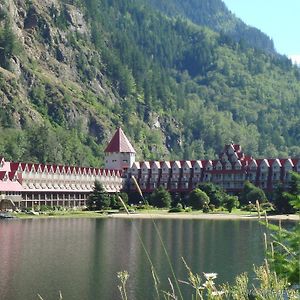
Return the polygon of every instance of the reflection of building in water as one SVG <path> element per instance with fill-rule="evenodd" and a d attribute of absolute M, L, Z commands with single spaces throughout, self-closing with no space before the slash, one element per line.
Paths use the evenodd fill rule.
<path fill-rule="evenodd" d="M 118 128 L 105 151 L 105 169 L 96 168 L 47 164 L 20 163 L 7 161 L 0 156 L 0 209 L 9 206 L 11 200 L 11 205 L 30 207 L 35 205 L 66 206 L 78 206 L 85 205 L 87 197 L 92 190 L 95 180 L 102 183 L 107 192 L 117 192 L 126 187 L 133 191 L 137 188 L 130 180 L 132 176 L 136 178 L 143 192 L 149 193 L 161 185 L 171 192 L 188 193 L 202 182 L 212 182 L 221 186 L 228 192 L 234 193 L 242 190 L 245 179 L 266 191 L 272 191 L 280 182 L 287 188 L 290 181 L 290 171 L 300 172 L 300 160 L 295 158 L 256 159 L 250 156 L 245 155 L 240 145 L 234 144 L 226 145 L 217 160 L 146 161 L 136 162 L 134 149 L 122 130 Z"/>

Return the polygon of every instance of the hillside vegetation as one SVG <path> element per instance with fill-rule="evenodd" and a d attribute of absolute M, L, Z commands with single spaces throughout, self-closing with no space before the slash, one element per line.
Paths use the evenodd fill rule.
<path fill-rule="evenodd" d="M 117 126 L 122 126 L 137 150 L 139 158 L 151 159 L 176 158 L 211 158 L 222 149 L 223 144 L 233 141 L 242 145 L 247 153 L 257 156 L 300 156 L 300 71 L 287 58 L 274 53 L 271 43 L 263 51 L 260 43 L 255 45 L 238 38 L 230 30 L 226 32 L 194 20 L 188 13 L 184 15 L 172 14 L 154 5 L 155 0 L 112 0 L 26 1 L 10 0 L 7 5 L 2 3 L 0 39 L 0 125 L 0 153 L 8 159 L 88 165 L 100 165 L 103 159 L 103 149 Z M 231 13 L 227 24 L 241 23 Z M 227 12 L 221 15 L 219 24 L 225 24 Z M 219 8 L 224 6 L 221 1 L 212 1 Z M 192 5 L 195 1 L 185 1 Z"/>

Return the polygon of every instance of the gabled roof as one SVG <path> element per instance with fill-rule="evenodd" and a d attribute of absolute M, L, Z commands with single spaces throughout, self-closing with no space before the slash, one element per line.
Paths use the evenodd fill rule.
<path fill-rule="evenodd" d="M 136 161 L 137 162 L 133 162 L 133 164 L 131 168 L 131 169 L 136 168 L 136 169 L 140 169 L 140 162 Z"/>
<path fill-rule="evenodd" d="M 118 128 L 114 135 L 109 144 L 105 150 L 105 152 L 109 152 L 109 153 L 113 152 L 130 153 L 135 153 L 135 151 L 133 147 L 129 141 L 121 128 Z"/>

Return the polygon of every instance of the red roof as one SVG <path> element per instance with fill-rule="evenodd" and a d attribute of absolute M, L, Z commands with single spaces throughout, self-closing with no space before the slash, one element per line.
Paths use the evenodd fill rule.
<path fill-rule="evenodd" d="M 105 150 L 105 152 L 116 152 L 131 153 L 135 153 L 135 151 L 133 147 L 120 127 L 119 127 L 111 140 L 109 144 Z"/>

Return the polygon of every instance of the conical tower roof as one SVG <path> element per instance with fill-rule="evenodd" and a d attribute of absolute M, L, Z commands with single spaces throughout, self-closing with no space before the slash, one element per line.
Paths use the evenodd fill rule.
<path fill-rule="evenodd" d="M 105 152 L 113 152 L 132 153 L 136 153 L 133 147 L 126 136 L 121 128 L 118 128 L 110 142 L 105 150 Z"/>

